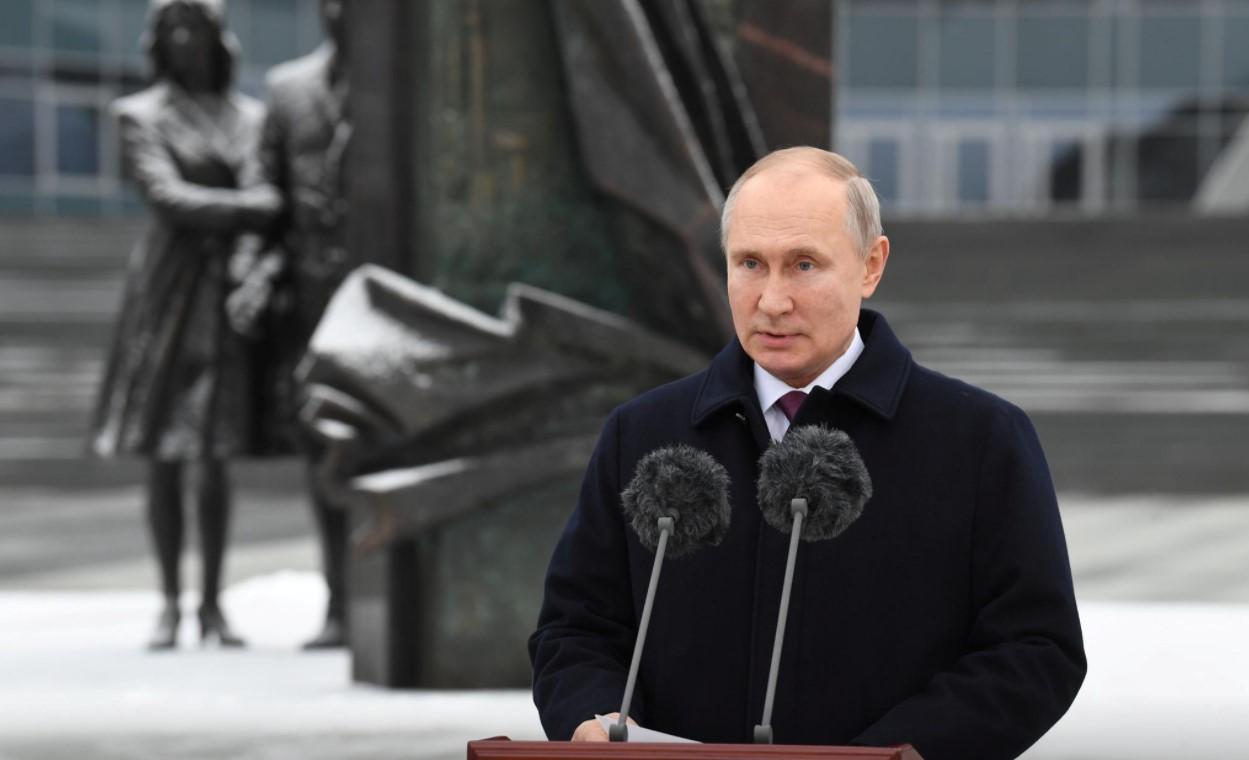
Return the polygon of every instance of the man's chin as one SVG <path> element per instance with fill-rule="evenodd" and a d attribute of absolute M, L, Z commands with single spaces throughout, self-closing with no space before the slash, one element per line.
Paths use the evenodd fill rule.
<path fill-rule="evenodd" d="M 792 387 L 801 387 L 806 384 L 798 381 L 803 374 L 802 368 L 794 362 L 776 361 L 776 357 L 769 356 L 762 352 L 759 356 L 753 357 L 758 365 L 774 377 L 783 381 Z"/>

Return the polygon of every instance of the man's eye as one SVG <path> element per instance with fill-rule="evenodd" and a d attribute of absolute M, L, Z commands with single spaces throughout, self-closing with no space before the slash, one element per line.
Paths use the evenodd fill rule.
<path fill-rule="evenodd" d="M 747 269 L 752 270 L 757 269 L 759 265 L 757 261 L 753 259 L 744 259 L 742 265 Z"/>
<path fill-rule="evenodd" d="M 812 271 L 815 267 L 814 263 L 810 261 L 802 261 L 798 263 L 798 268 L 802 271 Z"/>

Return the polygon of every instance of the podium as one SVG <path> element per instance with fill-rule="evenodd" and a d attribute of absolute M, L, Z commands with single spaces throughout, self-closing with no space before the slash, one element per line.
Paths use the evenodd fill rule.
<path fill-rule="evenodd" d="M 894 747 L 845 747 L 798 745 L 710 744 L 624 743 L 583 743 L 528 741 L 511 741 L 504 737 L 468 742 L 467 760 L 922 760 L 921 755 L 909 745 Z"/>

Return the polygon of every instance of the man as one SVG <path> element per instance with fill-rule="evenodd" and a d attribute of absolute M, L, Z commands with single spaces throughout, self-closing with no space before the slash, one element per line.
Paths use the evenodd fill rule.
<path fill-rule="evenodd" d="M 250 324 L 263 304 L 274 301 L 266 350 L 277 398 L 278 415 L 297 448 L 313 462 L 319 454 L 320 445 L 296 428 L 295 417 L 301 400 L 292 375 L 333 293 L 357 263 L 345 247 L 344 155 L 352 132 L 345 111 L 347 93 L 344 0 L 322 0 L 320 7 L 327 40 L 311 54 L 275 67 L 268 75 L 268 114 L 261 141 L 261 162 L 267 181 L 279 189 L 285 201 L 285 212 L 275 235 L 283 256 L 264 256 L 253 268 L 231 304 L 236 324 Z M 318 530 L 329 597 L 324 628 L 304 646 L 312 649 L 344 646 L 346 638 L 346 589 L 347 513 L 330 505 L 310 463 L 309 475 L 312 509 Z"/>
<path fill-rule="evenodd" d="M 810 147 L 770 153 L 740 177 L 725 202 L 722 230 L 730 305 L 737 337 L 703 372 L 649 392 L 612 412 L 588 468 L 579 501 L 551 560 L 539 625 L 530 641 L 535 700 L 551 739 L 605 740 L 593 714 L 618 710 L 653 557 L 623 523 L 619 496 L 641 456 L 680 442 L 706 450 L 730 472 L 731 526 L 720 546 L 665 564 L 631 713 L 642 726 L 703 741 L 747 742 L 760 719 L 789 538 L 763 523 L 755 499 L 758 457 L 792 425 L 826 424 L 851 436 L 872 478 L 874 493 L 861 518 L 836 540 L 804 545 L 800 554 L 772 724 L 778 743 L 891 745 L 911 742 L 927 760 L 1013 758 L 1026 749 L 1066 711 L 1082 681 L 1086 667 L 1062 528 L 1047 467 L 1032 426 L 1021 410 L 990 394 L 916 365 L 881 315 L 859 308 L 878 286 L 889 258 L 889 240 L 881 235 L 878 203 L 869 183 L 843 157 Z"/>

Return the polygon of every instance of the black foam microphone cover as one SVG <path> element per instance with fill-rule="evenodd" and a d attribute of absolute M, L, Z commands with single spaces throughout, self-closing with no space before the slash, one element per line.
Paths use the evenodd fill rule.
<path fill-rule="evenodd" d="M 655 552 L 659 539 L 658 517 L 673 516 L 675 524 L 666 548 L 667 556 L 679 557 L 702 547 L 718 545 L 728 531 L 730 516 L 728 497 L 729 476 L 724 467 L 705 451 L 684 444 L 680 444 L 651 451 L 638 462 L 633 478 L 621 495 L 623 510 L 643 546 Z"/>
<path fill-rule="evenodd" d="M 793 523 L 791 501 L 796 498 L 807 499 L 808 512 L 802 526 L 801 538 L 807 542 L 833 538 L 848 528 L 861 514 L 872 493 L 871 478 L 856 447 L 845 431 L 820 425 L 807 425 L 790 428 L 781 440 L 773 443 L 759 461 L 758 501 L 766 523 L 784 533 L 790 533 Z"/>

